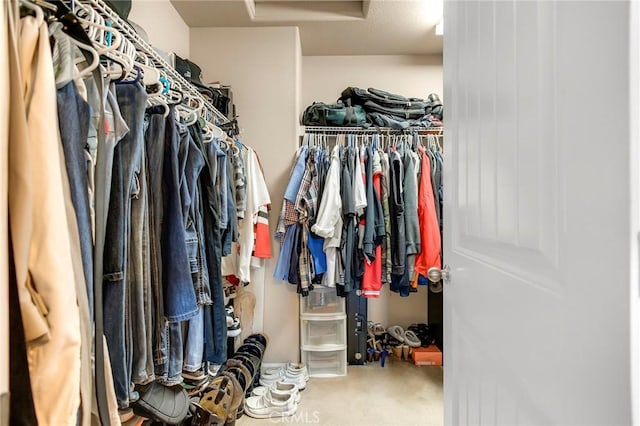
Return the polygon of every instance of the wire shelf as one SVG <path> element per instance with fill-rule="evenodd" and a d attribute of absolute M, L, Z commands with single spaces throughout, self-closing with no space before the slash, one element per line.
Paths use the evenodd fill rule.
<path fill-rule="evenodd" d="M 304 126 L 303 128 L 305 133 L 345 134 L 353 133 L 354 134 L 408 134 L 413 133 L 424 134 L 443 135 L 443 127 L 425 128 L 411 128 L 402 130 L 389 128 L 373 127 L 363 128 L 365 127 L 340 127 L 318 126 Z"/>
<path fill-rule="evenodd" d="M 208 112 L 210 116 L 215 117 L 216 121 L 214 124 L 224 124 L 229 122 L 229 119 L 212 105 L 195 87 L 181 75 L 166 61 L 155 51 L 153 47 L 139 36 L 128 23 L 119 16 L 102 0 L 74 0 L 77 2 L 90 5 L 101 14 L 103 18 L 108 19 L 113 27 L 127 37 L 130 41 L 134 43 L 135 47 L 146 55 L 153 62 L 155 67 L 162 70 L 181 85 L 182 90 L 188 92 L 191 96 L 196 97 L 204 102 L 204 107 Z M 73 8 L 73 1 L 67 1 L 70 7 Z"/>

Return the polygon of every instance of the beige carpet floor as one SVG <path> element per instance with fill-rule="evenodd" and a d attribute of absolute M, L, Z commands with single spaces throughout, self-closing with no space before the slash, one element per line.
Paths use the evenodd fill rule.
<path fill-rule="evenodd" d="M 296 415 L 288 418 L 252 419 L 245 415 L 235 423 L 239 426 L 268 425 L 272 424 L 297 425 L 364 426 L 379 425 L 408 426 L 413 425 L 434 426 L 443 424 L 443 395 L 442 384 L 443 378 L 442 367 L 416 366 L 408 362 L 392 359 L 382 369 L 378 362 L 365 366 L 349 366 L 347 376 L 339 378 L 311 378 L 301 396 L 301 400 Z"/>

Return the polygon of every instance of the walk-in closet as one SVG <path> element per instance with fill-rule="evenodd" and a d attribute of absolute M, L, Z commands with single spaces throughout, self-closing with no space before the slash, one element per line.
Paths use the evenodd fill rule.
<path fill-rule="evenodd" d="M 634 1 L 301 0 L 1 0 L 0 5 L 0 426 L 305 425 L 629 425 L 640 420 L 640 299 L 638 295 L 640 152 L 640 4 Z"/>

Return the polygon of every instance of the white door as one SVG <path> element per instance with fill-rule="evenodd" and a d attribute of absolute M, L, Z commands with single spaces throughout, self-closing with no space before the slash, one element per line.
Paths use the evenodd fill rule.
<path fill-rule="evenodd" d="M 635 347 L 638 330 L 630 320 L 638 302 L 638 146 L 638 51 L 637 35 L 638 15 L 629 1 L 452 1 L 445 3 L 444 57 L 446 133 L 444 260 L 451 268 L 450 280 L 445 286 L 445 424 L 450 425 L 629 425 L 640 395 L 631 391 L 638 379 Z"/>

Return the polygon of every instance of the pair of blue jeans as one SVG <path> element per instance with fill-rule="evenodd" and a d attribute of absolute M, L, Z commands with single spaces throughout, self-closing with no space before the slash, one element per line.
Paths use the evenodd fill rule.
<path fill-rule="evenodd" d="M 204 356 L 204 343 L 205 339 L 204 326 L 204 305 L 212 305 L 209 270 L 206 260 L 205 233 L 202 215 L 202 202 L 200 176 L 205 166 L 205 158 L 196 141 L 201 131 L 198 126 L 192 126 L 181 135 L 188 140 L 188 151 L 184 174 L 184 181 L 188 189 L 190 206 L 188 210 L 189 214 L 187 237 L 190 261 L 193 281 L 199 307 L 197 315 L 189 320 L 185 336 L 183 371 L 194 372 L 202 369 Z"/>
<path fill-rule="evenodd" d="M 174 109 L 172 107 L 165 124 L 166 135 L 165 139 L 163 188 L 163 207 L 164 211 L 162 233 L 162 242 L 164 305 L 165 316 L 169 322 L 177 322 L 187 320 L 197 315 L 197 307 L 196 296 L 193 285 L 185 234 L 186 222 L 181 185 L 186 159 L 185 153 L 188 147 L 182 142 L 176 121 Z"/>
<path fill-rule="evenodd" d="M 131 231 L 131 197 L 135 187 L 135 173 L 141 159 L 143 138 L 143 119 L 147 95 L 139 84 L 129 84 L 116 87 L 117 100 L 122 115 L 129 128 L 129 133 L 117 143 L 114 152 L 111 189 L 110 193 L 103 261 L 104 269 L 103 301 L 104 317 L 104 332 L 109 350 L 116 397 L 120 408 L 128 407 L 130 399 L 137 398 L 131 391 L 133 337 L 127 304 L 126 272 L 128 259 L 129 240 Z"/>
<path fill-rule="evenodd" d="M 71 197 L 74 208 L 79 234 L 83 268 L 89 304 L 89 312 L 93 319 L 93 249 L 92 228 L 88 192 L 88 174 L 89 166 L 87 158 L 88 152 L 86 148 L 89 130 L 90 106 L 79 94 L 74 82 L 70 82 L 57 90 L 57 99 L 60 133 L 64 155 L 67 174 L 69 180 Z"/>
<path fill-rule="evenodd" d="M 204 349 L 205 361 L 216 364 L 223 364 L 227 358 L 227 331 L 221 268 L 222 246 L 222 238 L 220 226 L 220 205 L 217 201 L 215 186 L 218 160 L 218 153 L 212 142 L 205 144 L 202 139 L 202 134 L 198 124 L 192 127 L 192 136 L 197 145 L 204 154 L 206 166 L 200 176 L 200 184 L 202 200 L 202 213 L 204 232 L 207 237 L 205 241 L 206 260 L 209 273 L 212 304 L 203 306 L 205 345 Z"/>
<path fill-rule="evenodd" d="M 167 348 L 168 347 L 164 313 L 163 275 L 162 236 L 164 216 L 163 176 L 164 172 L 165 128 L 166 121 L 161 107 L 148 109 L 146 118 L 145 149 L 147 168 L 146 178 L 148 191 L 149 245 L 150 276 L 152 312 L 152 327 L 153 331 L 152 340 L 154 366 L 163 365 L 167 362 L 168 357 Z"/>
<path fill-rule="evenodd" d="M 150 235 L 149 202 L 147 175 L 147 157 L 145 153 L 145 136 L 143 131 L 140 136 L 142 140 L 138 145 L 139 149 L 137 166 L 134 170 L 134 184 L 131 196 L 131 226 L 128 255 L 126 269 L 126 283 L 128 294 L 128 308 L 132 338 L 132 383 L 143 385 L 154 380 L 153 345 L 153 293 L 150 274 Z M 146 119 L 142 128 L 146 129 Z"/>
<path fill-rule="evenodd" d="M 165 134 L 162 143 L 164 147 L 162 173 L 162 202 L 161 243 L 160 247 L 162 262 L 162 291 L 164 318 L 165 322 L 159 337 L 159 353 L 156 353 L 156 377 L 159 382 L 169 386 L 182 382 L 183 346 L 182 323 L 198 315 L 198 310 L 187 246 L 187 236 L 185 231 L 188 218 L 185 217 L 184 200 L 186 189 L 183 185 L 189 143 L 182 138 L 176 119 L 175 111 L 172 106 L 165 121 Z"/>

